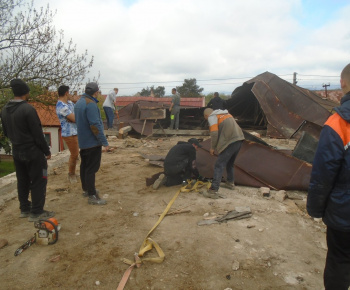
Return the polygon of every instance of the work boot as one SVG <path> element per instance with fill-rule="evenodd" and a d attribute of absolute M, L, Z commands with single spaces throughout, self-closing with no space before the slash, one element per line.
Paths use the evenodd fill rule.
<path fill-rule="evenodd" d="M 208 189 L 207 189 L 202 192 L 203 196 L 208 198 L 215 199 L 224 198 L 226 197 L 218 193 L 218 190 L 217 190 L 210 188 Z"/>
<path fill-rule="evenodd" d="M 44 211 L 43 212 L 39 214 L 36 214 L 30 213 L 28 220 L 30 222 L 36 222 L 40 220 L 45 220 L 47 219 L 55 216 L 55 212 L 51 211 L 42 210 Z"/>
<path fill-rule="evenodd" d="M 222 187 L 224 187 L 228 189 L 234 190 L 235 189 L 235 185 L 234 182 L 225 181 L 227 182 L 223 183 Z"/>
<path fill-rule="evenodd" d="M 153 189 L 157 189 L 162 185 L 164 185 L 166 181 L 166 177 L 165 174 L 160 174 L 157 180 L 155 181 L 153 185 Z"/>
<path fill-rule="evenodd" d="M 82 193 L 83 197 L 89 197 L 88 191 L 83 191 L 83 195 Z M 99 190 L 96 190 L 96 194 L 98 195 L 99 194 Z"/>
<path fill-rule="evenodd" d="M 88 204 L 97 205 L 104 205 L 108 202 L 107 201 L 100 198 L 97 193 L 94 195 L 90 195 L 88 200 Z"/>

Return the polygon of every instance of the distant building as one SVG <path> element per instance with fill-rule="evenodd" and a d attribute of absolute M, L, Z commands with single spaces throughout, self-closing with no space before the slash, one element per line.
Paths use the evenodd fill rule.
<path fill-rule="evenodd" d="M 335 103 L 340 103 L 340 99 L 342 98 L 343 94 L 342 90 L 338 89 L 340 90 L 327 90 L 327 97 L 326 97 L 326 93 L 325 90 L 315 90 L 314 92 L 323 98 L 326 98 L 332 101 L 337 102 Z"/>
<path fill-rule="evenodd" d="M 29 102 L 36 110 L 40 119 L 45 137 L 46 140 L 51 149 L 51 153 L 54 154 L 64 150 L 64 145 L 63 140 L 61 136 L 61 128 L 59 120 L 56 113 L 56 105 L 46 105 L 42 103 L 36 102 Z"/>

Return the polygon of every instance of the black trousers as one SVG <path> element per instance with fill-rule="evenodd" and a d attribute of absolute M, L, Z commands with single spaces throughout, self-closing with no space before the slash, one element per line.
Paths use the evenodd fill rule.
<path fill-rule="evenodd" d="M 327 226 L 327 242 L 328 250 L 326 259 L 326 263 L 324 273 L 324 284 L 326 290 L 348 290 L 350 283 L 350 232 L 343 232 L 335 230 Z"/>
<path fill-rule="evenodd" d="M 46 196 L 47 176 L 47 161 L 45 155 L 38 149 L 34 149 L 30 151 L 30 154 L 16 154 L 16 157 L 14 157 L 14 162 L 16 171 L 17 183 L 18 197 L 20 204 L 20 211 L 29 211 L 34 214 L 38 214 L 42 213 L 45 203 Z M 31 193 L 31 197 L 32 203 L 28 200 L 30 191 Z"/>
<path fill-rule="evenodd" d="M 167 178 L 166 181 L 166 186 L 170 186 L 182 184 L 182 182 L 188 180 L 186 179 L 191 179 L 192 175 L 192 162 L 186 159 L 172 166 L 167 166 L 169 167 L 164 168 L 164 172 Z"/>
<path fill-rule="evenodd" d="M 87 191 L 89 195 L 96 195 L 95 180 L 95 176 L 100 167 L 101 161 L 102 150 L 102 146 L 98 146 L 93 148 L 83 149 L 80 150 L 81 161 L 80 168 L 80 175 L 82 186 L 83 191 Z"/>

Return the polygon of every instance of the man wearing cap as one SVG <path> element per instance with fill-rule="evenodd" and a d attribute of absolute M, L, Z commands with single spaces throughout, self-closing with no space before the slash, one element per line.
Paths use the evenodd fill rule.
<path fill-rule="evenodd" d="M 211 145 L 210 154 L 213 155 L 216 150 L 218 154 L 218 158 L 214 166 L 214 173 L 212 185 L 203 195 L 210 198 L 216 199 L 221 197 L 218 192 L 224 169 L 226 168 L 227 175 L 227 179 L 224 186 L 230 189 L 235 189 L 234 180 L 234 162 L 238 154 L 244 139 L 243 131 L 236 122 L 231 114 L 229 114 L 227 110 L 214 110 L 210 108 L 204 109 L 204 118 L 208 120 L 211 139 Z"/>
<path fill-rule="evenodd" d="M 12 144 L 12 150 L 14 162 L 16 170 L 18 197 L 21 211 L 20 218 L 29 217 L 29 222 L 34 222 L 40 219 L 45 219 L 55 216 L 54 212 L 44 210 L 46 196 L 47 176 L 47 159 L 51 158 L 50 148 L 45 140 L 40 120 L 36 111 L 27 101 L 30 89 L 26 83 L 20 79 L 13 79 L 10 84 L 15 98 L 8 102 L 2 110 L 1 115 L 1 119 L 5 136 L 9 138 Z M 31 190 L 31 202 L 27 199 Z"/>
<path fill-rule="evenodd" d="M 187 142 L 179 141 L 175 146 L 171 148 L 166 157 L 164 163 L 164 174 L 160 175 L 153 185 L 153 189 L 158 189 L 160 185 L 164 185 L 169 186 L 177 185 L 185 183 L 193 177 L 195 178 L 199 178 L 199 174 L 198 170 L 196 166 L 196 151 L 202 147 L 197 139 L 191 138 Z"/>
<path fill-rule="evenodd" d="M 85 92 L 77 102 L 74 108 L 75 119 L 77 126 L 78 136 L 78 140 L 80 151 L 81 160 L 80 171 L 80 175 L 82 186 L 84 196 L 88 197 L 88 203 L 95 205 L 102 205 L 106 204 L 106 201 L 100 198 L 98 192 L 95 187 L 95 176 L 100 167 L 102 152 L 102 146 L 104 146 L 106 151 L 108 151 L 108 142 L 104 134 L 102 121 L 100 111 L 97 105 L 98 101 L 97 98 L 99 91 L 98 85 L 94 82 L 89 82 L 85 88 Z"/>

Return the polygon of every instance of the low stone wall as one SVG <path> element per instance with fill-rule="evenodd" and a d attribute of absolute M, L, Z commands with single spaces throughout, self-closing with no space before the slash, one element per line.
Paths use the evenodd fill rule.
<path fill-rule="evenodd" d="M 15 172 L 1 178 L 0 179 L 0 206 L 3 206 L 5 202 L 16 197 L 17 197 L 17 181 L 16 174 Z M 48 160 L 48 175 L 54 174 L 53 173 L 54 168 L 60 167 L 61 166 L 67 163 L 69 158 L 70 154 L 69 150 L 64 150 L 52 156 L 50 160 Z"/>

